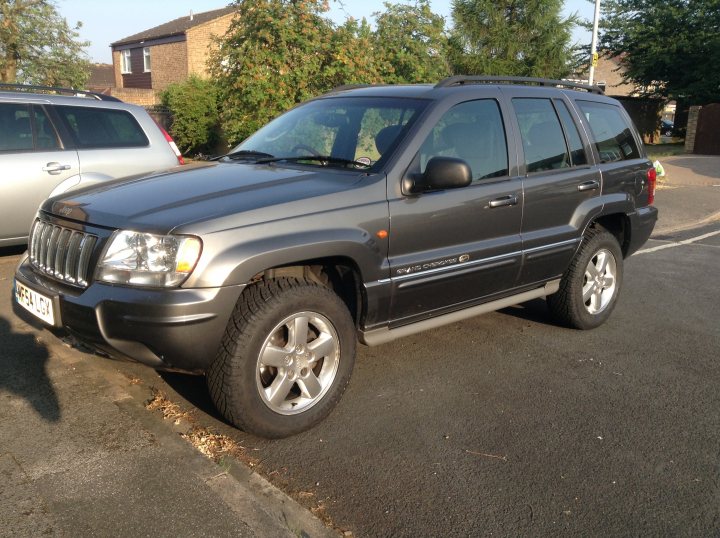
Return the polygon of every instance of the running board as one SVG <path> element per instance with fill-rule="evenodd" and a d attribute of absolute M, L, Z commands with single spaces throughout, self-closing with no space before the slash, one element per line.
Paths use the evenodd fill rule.
<path fill-rule="evenodd" d="M 381 345 L 396 339 L 439 327 L 490 312 L 553 294 L 559 290 L 560 279 L 546 283 L 543 287 L 472 307 L 391 329 L 385 327 L 368 331 L 359 331 L 359 342 L 369 346 Z"/>

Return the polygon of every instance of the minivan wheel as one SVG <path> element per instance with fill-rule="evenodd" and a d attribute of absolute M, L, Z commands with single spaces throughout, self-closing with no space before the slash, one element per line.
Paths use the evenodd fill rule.
<path fill-rule="evenodd" d="M 207 373 L 208 388 L 215 405 L 226 419 L 243 430 L 270 438 L 285 437 L 309 429 L 327 416 L 339 401 L 349 381 L 354 362 L 356 343 L 354 324 L 346 305 L 328 288 L 305 279 L 282 278 L 253 284 L 244 290 L 229 322 L 217 356 Z"/>
<path fill-rule="evenodd" d="M 566 325 L 580 329 L 593 329 L 607 320 L 615 306 L 622 281 L 623 259 L 619 244 L 614 236 L 601 227 L 595 227 L 588 230 L 579 250 L 562 279 L 559 291 L 547 297 L 549 308 L 556 319 Z"/>

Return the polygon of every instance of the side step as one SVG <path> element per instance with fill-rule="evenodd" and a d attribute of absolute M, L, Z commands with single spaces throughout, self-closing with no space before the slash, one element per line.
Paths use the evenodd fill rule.
<path fill-rule="evenodd" d="M 490 312 L 553 294 L 559 290 L 560 278 L 547 283 L 539 288 L 486 303 L 465 309 L 453 312 L 392 329 L 386 328 L 381 328 L 368 331 L 359 331 L 359 339 L 361 343 L 370 346 L 380 345 L 396 339 L 439 327 Z"/>

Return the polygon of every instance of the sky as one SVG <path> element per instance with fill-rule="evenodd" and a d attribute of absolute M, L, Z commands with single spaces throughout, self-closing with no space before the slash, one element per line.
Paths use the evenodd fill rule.
<path fill-rule="evenodd" d="M 92 42 L 86 51 L 92 61 L 99 63 L 112 63 L 109 44 L 121 39 L 183 16 L 189 15 L 191 10 L 196 13 L 222 8 L 228 4 L 228 0 L 124 0 L 116 2 L 97 0 L 55 0 L 60 14 L 65 17 L 70 25 L 82 22 L 80 33 L 81 39 Z M 372 22 L 372 13 L 383 10 L 383 0 L 343 0 L 342 4 L 336 0 L 330 0 L 331 9 L 328 15 L 337 23 L 341 23 L 349 16 L 359 19 L 366 18 Z M 594 4 L 587 0 L 566 0 L 563 14 L 578 13 L 583 19 L 592 19 Z M 446 18 L 446 24 L 450 24 L 451 0 L 431 0 L 431 5 L 434 12 Z M 583 29 L 575 29 L 574 40 L 583 44 L 589 44 L 591 34 Z"/>

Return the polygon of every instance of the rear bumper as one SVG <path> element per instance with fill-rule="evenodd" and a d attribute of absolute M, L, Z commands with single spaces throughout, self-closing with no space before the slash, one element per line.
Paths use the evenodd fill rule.
<path fill-rule="evenodd" d="M 55 324 L 83 342 L 116 357 L 134 360 L 155 368 L 197 372 L 205 372 L 214 358 L 228 322 L 244 285 L 215 288 L 189 289 L 146 289 L 117 286 L 95 282 L 84 290 L 78 290 L 64 285 L 35 272 L 26 258 L 17 268 L 15 278 L 26 286 L 44 295 L 51 297 L 59 315 Z M 14 311 L 25 319 L 33 317 L 15 304 Z"/>
<path fill-rule="evenodd" d="M 629 215 L 631 227 L 630 240 L 627 247 L 626 256 L 630 256 L 642 247 L 648 240 L 653 230 L 658 218 L 658 210 L 653 206 L 647 206 L 638 209 Z"/>

